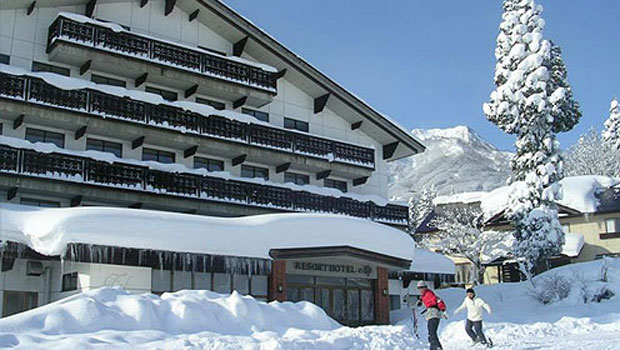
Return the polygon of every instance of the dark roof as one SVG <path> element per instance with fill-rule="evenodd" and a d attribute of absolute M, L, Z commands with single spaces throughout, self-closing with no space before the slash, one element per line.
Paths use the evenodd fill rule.
<path fill-rule="evenodd" d="M 430 233 L 438 231 L 436 227 L 432 225 L 432 220 L 436 218 L 437 214 L 436 215 L 435 209 L 428 214 L 416 230 L 415 233 L 422 233 L 420 234 Z"/>
<path fill-rule="evenodd" d="M 599 201 L 599 205 L 597 209 L 596 213 L 620 212 L 620 187 L 614 186 L 607 189 L 596 194 Z"/>

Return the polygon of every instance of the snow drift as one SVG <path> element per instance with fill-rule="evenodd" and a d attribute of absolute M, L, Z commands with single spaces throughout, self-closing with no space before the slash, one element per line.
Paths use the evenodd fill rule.
<path fill-rule="evenodd" d="M 186 334 L 207 331 L 225 335 L 249 335 L 255 332 L 271 331 L 282 335 L 290 328 L 320 330 L 332 330 L 341 326 L 329 317 L 322 309 L 310 302 L 275 302 L 267 303 L 258 301 L 250 296 L 243 296 L 235 292 L 229 295 L 224 295 L 204 290 L 182 291 L 174 293 L 165 293 L 160 297 L 153 294 L 134 295 L 120 288 L 106 287 L 75 295 L 39 308 L 0 320 L 0 328 L 3 333 L 40 333 L 50 335 L 85 333 L 93 333 L 105 330 L 132 331 L 156 330 L 170 334 Z"/>

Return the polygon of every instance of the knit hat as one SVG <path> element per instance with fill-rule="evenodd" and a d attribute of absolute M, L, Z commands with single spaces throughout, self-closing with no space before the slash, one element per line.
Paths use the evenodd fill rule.
<path fill-rule="evenodd" d="M 475 295 L 475 292 L 473 288 L 468 288 L 466 291 L 466 293 L 471 293 Z"/>
<path fill-rule="evenodd" d="M 423 281 L 418 281 L 417 284 L 417 286 L 415 287 L 420 288 L 428 288 L 425 282 Z"/>

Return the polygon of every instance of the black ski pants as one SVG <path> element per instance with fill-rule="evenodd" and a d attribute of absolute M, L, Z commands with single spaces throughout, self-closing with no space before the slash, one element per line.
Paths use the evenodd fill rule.
<path fill-rule="evenodd" d="M 465 326 L 465 329 L 470 338 L 475 342 L 479 341 L 483 344 L 486 344 L 487 342 L 482 330 L 482 321 L 472 321 L 468 319 L 467 318 Z"/>
<path fill-rule="evenodd" d="M 428 333 L 428 337 L 430 345 L 430 350 L 441 350 L 442 346 L 437 335 L 437 331 L 439 326 L 440 320 L 439 318 L 431 318 L 430 320 L 429 318 L 427 325 Z"/>

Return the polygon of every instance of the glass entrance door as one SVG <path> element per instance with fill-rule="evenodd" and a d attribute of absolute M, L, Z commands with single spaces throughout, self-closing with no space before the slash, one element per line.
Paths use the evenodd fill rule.
<path fill-rule="evenodd" d="M 374 311 L 374 299 L 373 280 L 369 279 L 354 279 L 323 277 L 317 277 L 297 275 L 287 275 L 287 301 L 309 301 L 314 303 L 324 309 L 328 315 L 343 324 L 353 326 L 369 324 L 373 323 L 375 318 Z"/>

